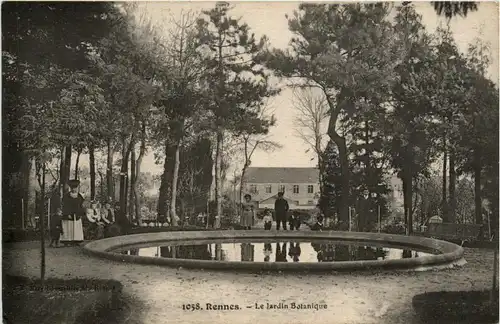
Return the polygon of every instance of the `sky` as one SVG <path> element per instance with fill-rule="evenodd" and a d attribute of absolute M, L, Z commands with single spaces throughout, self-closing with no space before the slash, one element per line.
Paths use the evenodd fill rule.
<path fill-rule="evenodd" d="M 291 89 L 285 88 L 280 94 L 271 100 L 269 109 L 274 112 L 277 119 L 277 125 L 270 130 L 269 139 L 277 142 L 282 145 L 281 149 L 271 152 L 256 151 L 252 159 L 252 166 L 287 167 L 315 167 L 317 162 L 312 152 L 305 153 L 308 148 L 294 133 L 294 120 L 295 116 L 292 101 L 293 97 Z M 233 2 L 234 8 L 230 13 L 234 17 L 241 17 L 242 21 L 247 23 L 258 38 L 265 34 L 269 39 L 271 47 L 286 49 L 292 35 L 288 28 L 286 14 L 292 14 L 298 7 L 299 2 Z M 499 57 L 499 18 L 498 4 L 494 2 L 481 2 L 478 7 L 478 11 L 469 13 L 466 18 L 459 17 L 453 18 L 450 22 L 450 27 L 460 49 L 465 52 L 469 43 L 479 38 L 490 45 L 491 57 L 491 65 L 488 72 L 490 78 L 498 85 Z M 153 23 L 163 25 L 173 16 L 178 16 L 184 11 L 198 11 L 212 8 L 216 2 L 200 1 L 182 1 L 166 2 L 142 2 L 141 6 L 150 17 Z M 446 18 L 437 16 L 430 2 L 414 2 L 415 9 L 422 15 L 422 20 L 428 32 L 432 33 L 441 24 L 446 24 Z M 155 165 L 153 154 L 149 154 L 143 161 L 143 171 L 157 173 L 162 173 L 162 165 Z"/>

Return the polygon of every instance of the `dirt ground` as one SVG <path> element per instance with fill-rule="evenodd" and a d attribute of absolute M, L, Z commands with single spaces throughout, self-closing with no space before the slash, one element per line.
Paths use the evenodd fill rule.
<path fill-rule="evenodd" d="M 80 247 L 47 248 L 47 276 L 56 278 L 89 277 L 120 280 L 123 284 L 125 294 L 131 297 L 131 310 L 124 323 L 239 323 L 266 324 L 285 323 L 289 324 L 302 323 L 330 324 L 370 323 L 407 324 L 417 323 L 411 303 L 413 295 L 425 292 L 445 290 L 481 290 L 490 288 L 493 272 L 493 251 L 481 249 L 465 249 L 465 258 L 468 263 L 460 268 L 426 272 L 389 272 L 341 274 L 286 274 L 278 273 L 252 274 L 166 268 L 149 265 L 127 264 L 99 259 L 84 255 Z M 3 247 L 3 268 L 5 273 L 34 277 L 39 276 L 39 245 L 35 242 L 26 242 Z M 307 304 L 314 303 L 327 305 L 327 309 L 255 309 L 255 304 L 278 303 L 289 304 L 293 302 Z M 240 310 L 206 310 L 206 303 L 239 305 Z M 197 304 L 205 310 L 183 310 L 182 304 Z"/>

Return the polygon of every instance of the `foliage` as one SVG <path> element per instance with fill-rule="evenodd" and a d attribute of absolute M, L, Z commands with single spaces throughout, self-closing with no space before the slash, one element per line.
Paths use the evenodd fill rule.
<path fill-rule="evenodd" d="M 203 11 L 197 22 L 198 49 L 202 54 L 206 72 L 200 80 L 206 89 L 207 107 L 212 114 L 211 125 L 216 135 L 215 158 L 215 189 L 218 215 L 222 215 L 222 197 L 221 186 L 225 173 L 223 166 L 225 162 L 222 157 L 224 137 L 224 132 L 228 131 L 239 136 L 244 135 L 263 134 L 267 133 L 267 129 L 273 125 L 275 121 L 260 118 L 260 112 L 263 104 L 263 100 L 277 94 L 278 90 L 273 88 L 269 82 L 269 73 L 256 63 L 255 59 L 262 51 L 267 39 L 263 37 L 257 41 L 247 25 L 229 15 L 230 7 L 229 3 L 223 2 L 217 2 L 214 9 Z M 220 225 L 216 223 L 216 228 Z"/>
<path fill-rule="evenodd" d="M 341 175 L 340 190 L 342 199 L 339 203 L 341 219 L 346 220 L 348 216 L 350 177 L 349 155 L 345 140 L 345 134 L 340 123 L 348 120 L 358 112 L 361 107 L 357 104 L 361 98 L 367 102 L 381 103 L 386 98 L 397 75 L 394 69 L 400 62 L 400 58 L 406 50 L 402 38 L 394 34 L 393 25 L 386 19 L 390 6 L 379 4 L 351 4 L 347 5 L 329 4 L 300 4 L 299 8 L 289 20 L 289 29 L 295 34 L 287 51 L 273 50 L 262 56 L 261 60 L 279 76 L 289 78 L 300 78 L 305 86 L 318 87 L 323 93 L 329 106 L 330 116 L 328 134 L 338 147 L 339 151 Z"/>
<path fill-rule="evenodd" d="M 477 2 L 469 1 L 464 2 L 454 1 L 447 2 L 441 1 L 436 1 L 431 3 L 433 4 L 435 10 L 438 15 L 443 15 L 449 19 L 453 17 L 458 15 L 464 17 L 470 12 L 477 11 L 477 6 L 478 6 Z"/>
<path fill-rule="evenodd" d="M 387 224 L 382 230 L 382 232 L 390 234 L 394 234 L 403 235 L 406 233 L 406 229 L 405 225 L 401 223 L 396 223 L 398 224 Z"/>
<path fill-rule="evenodd" d="M 335 144 L 330 139 L 322 155 L 321 164 L 322 162 L 322 168 L 324 172 L 321 178 L 322 184 L 322 189 L 319 201 L 317 202 L 322 213 L 325 217 L 332 217 L 339 214 L 339 206 L 340 188 L 336 184 L 340 183 L 340 175 L 341 177 L 340 164 L 338 154 L 338 150 Z"/>

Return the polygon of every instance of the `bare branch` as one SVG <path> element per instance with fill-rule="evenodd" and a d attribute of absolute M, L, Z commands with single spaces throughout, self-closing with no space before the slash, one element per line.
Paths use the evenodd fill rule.
<path fill-rule="evenodd" d="M 318 157 L 323 152 L 324 139 L 326 136 L 326 126 L 329 115 L 329 106 L 324 95 L 315 91 L 309 87 L 295 87 L 293 93 L 293 106 L 296 112 L 296 117 L 294 121 L 296 136 L 302 140 L 315 152 Z"/>

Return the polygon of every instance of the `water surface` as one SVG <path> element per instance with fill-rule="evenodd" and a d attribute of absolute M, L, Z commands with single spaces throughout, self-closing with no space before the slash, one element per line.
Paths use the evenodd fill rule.
<path fill-rule="evenodd" d="M 197 242 L 185 244 L 178 244 L 166 243 L 153 246 L 141 246 L 118 251 L 123 254 L 137 255 L 141 256 L 186 259 L 240 262 L 244 261 L 253 262 L 324 262 L 397 259 L 421 257 L 437 254 L 437 251 L 418 251 L 407 248 L 391 246 L 369 245 L 357 242 L 308 241 L 292 240 L 283 241 L 269 240 L 248 242 L 235 242 L 201 243 Z"/>

